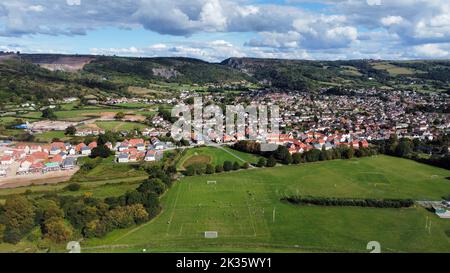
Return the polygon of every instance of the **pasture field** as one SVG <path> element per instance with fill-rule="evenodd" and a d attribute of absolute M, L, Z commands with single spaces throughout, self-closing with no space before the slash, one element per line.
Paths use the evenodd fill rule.
<path fill-rule="evenodd" d="M 255 163 L 258 161 L 259 157 L 255 155 L 233 150 L 227 147 L 218 148 L 209 146 L 210 147 L 200 147 L 188 149 L 185 154 L 180 160 L 177 165 L 177 169 L 184 170 L 188 166 L 195 163 L 212 164 L 213 166 L 224 163 L 224 161 L 238 162 L 240 164 L 245 163 L 243 162 Z"/>
<path fill-rule="evenodd" d="M 92 185 L 92 183 L 82 183 L 81 186 L 82 186 L 80 190 L 73 192 L 69 191 L 65 191 L 59 194 L 64 195 L 76 196 L 89 194 L 89 196 L 102 199 L 109 197 L 116 197 L 122 195 L 128 191 L 136 189 L 146 178 L 145 176 L 143 177 L 138 177 L 130 179 L 121 179 L 124 181 L 113 183 L 115 182 L 109 182 L 99 185 Z"/>
<path fill-rule="evenodd" d="M 61 140 L 62 141 L 66 141 L 70 139 L 70 136 L 66 136 L 64 131 L 46 131 L 48 132 L 38 133 L 40 134 L 35 134 L 36 141 L 43 142 L 50 142 L 55 138 L 57 138 Z"/>
<path fill-rule="evenodd" d="M 390 74 L 393 76 L 402 75 L 412 75 L 416 73 L 420 72 L 413 69 L 408 68 L 394 65 L 394 64 L 389 63 L 385 62 L 380 62 L 382 63 L 377 63 L 372 67 L 378 70 L 385 70 Z"/>
<path fill-rule="evenodd" d="M 130 131 L 136 129 L 142 129 L 147 127 L 146 125 L 139 123 L 133 122 L 113 121 L 98 121 L 94 123 L 99 127 L 107 131 L 114 131 L 116 132 L 124 130 L 125 131 Z"/>
<path fill-rule="evenodd" d="M 148 252 L 181 251 L 201 251 L 314 252 L 368 252 L 365 247 L 369 241 L 379 241 L 383 252 L 450 252 L 450 220 L 440 219 L 432 213 L 420 207 L 395 209 L 340 207 L 297 206 L 281 202 L 279 198 L 292 194 L 332 197 L 405 198 L 436 200 L 450 193 L 449 171 L 398 158 L 379 156 L 350 160 L 342 160 L 264 169 L 257 169 L 212 175 L 182 178 L 162 198 L 163 212 L 157 218 L 140 226 L 114 231 L 103 238 L 86 240 L 82 245 L 85 252 L 140 252 L 145 247 Z M 203 231 L 218 231 L 219 237 L 215 239 L 204 239 Z M 431 221 L 431 229 L 425 228 Z M 217 181 L 208 185 L 207 181 Z"/>
<path fill-rule="evenodd" d="M 113 180 L 122 178 L 139 177 L 143 177 L 148 175 L 145 171 L 139 169 L 137 164 L 120 164 L 114 162 L 114 156 L 104 159 L 99 158 L 95 159 L 87 158 L 79 158 L 79 164 L 85 164 L 88 162 L 95 163 L 93 168 L 86 171 L 82 169 L 73 176 L 71 180 L 73 182 L 82 182 L 104 180 Z"/>
<path fill-rule="evenodd" d="M 115 107 L 103 106 L 97 106 L 93 105 L 89 106 L 85 106 L 78 108 L 74 108 L 74 104 L 61 104 L 61 110 L 54 111 L 57 117 L 57 120 L 72 121 L 76 122 L 86 120 L 92 118 L 99 118 L 105 116 L 114 117 L 115 114 L 119 112 L 123 112 L 128 115 L 141 114 L 146 113 L 150 111 L 140 111 L 136 108 L 141 104 L 127 104 L 120 106 Z M 23 114 L 18 115 L 17 118 L 21 118 L 24 120 L 28 120 L 30 121 L 42 119 L 42 111 L 30 111 L 29 113 Z M 17 117 L 9 117 L 9 119 L 15 118 Z"/>
<path fill-rule="evenodd" d="M 115 104 L 115 106 L 125 108 L 132 108 L 130 109 L 137 108 L 145 108 L 150 107 L 150 105 L 143 103 L 121 103 L 119 104 Z"/>

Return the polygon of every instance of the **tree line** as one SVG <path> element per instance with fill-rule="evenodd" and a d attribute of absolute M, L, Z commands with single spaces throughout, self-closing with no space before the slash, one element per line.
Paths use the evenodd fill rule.
<path fill-rule="evenodd" d="M 95 198 L 89 193 L 79 196 L 64 196 L 49 192 L 41 197 L 33 198 L 26 195 L 16 195 L 8 197 L 4 205 L 0 205 L 0 242 L 16 244 L 25 238 L 41 239 L 56 243 L 62 243 L 81 236 L 86 238 L 101 237 L 115 229 L 125 228 L 148 221 L 160 213 L 161 209 L 159 198 L 172 184 L 174 180 L 175 168 L 165 168 L 156 164 L 145 167 L 150 176 L 135 190 L 129 191 L 119 197 L 108 197 L 104 199 Z M 67 185 L 66 190 L 73 191 L 80 190 L 80 184 Z"/>
<path fill-rule="evenodd" d="M 363 207 L 386 208 L 406 208 L 410 207 L 414 205 L 414 201 L 411 199 L 364 199 L 342 198 L 336 198 L 314 197 L 291 196 L 282 198 L 281 200 L 297 205 L 305 205 L 328 206 L 350 206 Z"/>
<path fill-rule="evenodd" d="M 262 152 L 260 148 L 260 143 L 253 141 L 245 140 L 235 143 L 232 147 L 233 149 L 244 152 L 260 155 L 266 157 L 268 162 L 269 160 L 278 162 L 285 165 L 311 162 L 324 161 L 338 159 L 350 159 L 354 157 L 363 157 L 372 156 L 378 154 L 378 149 L 375 147 L 371 147 L 367 148 L 361 147 L 354 149 L 352 147 L 342 146 L 326 150 L 323 146 L 321 150 L 315 149 L 310 150 L 303 153 L 295 153 L 291 155 L 288 148 L 280 144 L 275 151 L 266 152 Z"/>
<path fill-rule="evenodd" d="M 450 169 L 450 154 L 448 148 L 450 145 L 450 138 L 446 135 L 438 138 L 432 141 L 425 141 L 417 139 L 398 138 L 396 134 L 392 134 L 389 139 L 385 140 L 374 141 L 373 143 L 378 149 L 380 153 L 403 158 L 414 160 L 418 162 L 435 166 L 447 169 Z"/>

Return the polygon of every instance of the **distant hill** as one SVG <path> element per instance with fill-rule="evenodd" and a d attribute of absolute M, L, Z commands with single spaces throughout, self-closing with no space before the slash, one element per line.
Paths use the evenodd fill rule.
<path fill-rule="evenodd" d="M 15 103 L 20 103 L 26 101 L 36 101 L 41 102 L 45 101 L 49 98 L 62 98 L 70 96 L 82 97 L 88 95 L 96 95 L 104 93 L 123 95 L 125 94 L 126 85 L 115 82 L 103 80 L 100 76 L 79 71 L 72 69 L 68 72 L 59 69 L 54 71 L 40 66 L 42 64 L 35 64 L 31 61 L 41 62 L 45 59 L 35 55 L 29 55 L 25 57 L 14 55 L 1 54 L 0 57 L 0 104 Z M 82 57 L 76 57 L 71 60 L 66 57 L 57 59 L 65 62 L 54 63 L 57 67 L 68 66 L 82 68 L 82 63 L 87 61 Z"/>
<path fill-rule="evenodd" d="M 209 63 L 198 59 L 161 57 L 157 58 L 141 58 L 106 56 L 45 54 L 21 54 L 0 52 L 0 99 L 5 101 L 43 100 L 50 97 L 81 96 L 88 94 L 103 96 L 110 94 L 127 95 L 128 86 L 148 87 L 149 83 L 162 82 L 190 84 L 225 84 L 245 81 L 280 90 L 310 91 L 337 86 L 352 88 L 375 88 L 429 91 L 448 91 L 450 87 L 450 61 L 392 61 L 370 60 L 326 61 L 267 59 L 245 58 L 230 58 L 220 63 Z"/>
<path fill-rule="evenodd" d="M 197 59 L 187 58 L 136 58 L 114 57 L 98 57 L 84 67 L 84 70 L 96 74 L 102 75 L 109 78 L 113 77 L 146 80 L 159 80 L 171 82 L 204 84 L 207 83 L 221 83 L 245 80 L 249 78 L 244 74 L 239 71 L 223 65 L 205 62 Z"/>
<path fill-rule="evenodd" d="M 329 61 L 288 60 L 272 59 L 239 58 L 230 58 L 220 63 L 238 70 L 259 81 L 265 82 L 275 87 L 293 89 L 305 90 L 331 86 L 360 87 L 373 87 L 391 89 L 416 89 L 420 91 L 447 91 L 450 87 L 450 61 L 446 60 L 414 61 L 357 60 Z"/>

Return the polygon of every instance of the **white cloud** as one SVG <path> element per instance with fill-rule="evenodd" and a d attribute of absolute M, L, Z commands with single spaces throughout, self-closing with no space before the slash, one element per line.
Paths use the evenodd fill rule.
<path fill-rule="evenodd" d="M 77 6 L 81 5 L 81 0 L 66 0 L 67 5 L 72 6 Z"/>
<path fill-rule="evenodd" d="M 415 46 L 414 49 L 415 53 L 414 55 L 415 57 L 424 58 L 442 58 L 449 57 L 450 55 L 449 50 L 444 50 L 443 45 L 433 44 L 423 44 L 425 45 Z"/>
<path fill-rule="evenodd" d="M 403 20 L 404 19 L 400 16 L 388 16 L 381 18 L 381 22 L 383 26 L 389 26 L 398 24 L 402 22 Z"/>
<path fill-rule="evenodd" d="M 41 5 L 32 5 L 28 7 L 28 10 L 31 11 L 36 12 L 40 12 L 44 11 L 45 8 Z"/>
<path fill-rule="evenodd" d="M 0 38 L 16 38 L 32 34 L 59 35 L 84 35 L 92 30 L 108 27 L 112 28 L 135 29 L 141 28 L 161 34 L 175 36 L 184 36 L 186 43 L 157 44 L 144 48 L 123 46 L 123 40 L 107 49 L 92 49 L 101 52 L 116 52 L 120 54 L 147 55 L 158 54 L 198 56 L 210 60 L 233 56 L 271 56 L 325 58 L 381 57 L 398 58 L 414 53 L 414 57 L 448 56 L 448 47 L 443 45 L 450 43 L 450 0 L 288 0 L 281 4 L 277 1 L 237 0 L 93 0 L 86 1 L 74 0 L 5 0 L 0 2 Z M 218 34 L 212 37 L 222 37 L 220 34 L 243 32 L 239 37 L 249 35 L 244 47 L 218 39 L 203 43 L 196 43 L 191 36 L 195 34 L 207 35 L 211 33 Z M 325 10 L 308 10 L 295 3 L 316 2 L 328 4 Z M 166 41 L 160 36 L 160 42 Z"/>
<path fill-rule="evenodd" d="M 155 44 L 153 46 L 152 44 L 149 48 L 151 49 L 158 50 L 166 49 L 167 47 L 167 45 L 163 44 Z"/>
<path fill-rule="evenodd" d="M 90 54 L 107 55 L 138 56 L 156 57 L 160 56 L 173 57 L 188 57 L 201 59 L 213 62 L 218 62 L 231 56 L 238 57 L 245 57 L 247 54 L 231 43 L 223 40 L 215 40 L 210 42 L 200 43 L 175 43 L 170 45 L 168 44 L 156 44 L 141 48 L 136 47 L 120 48 L 90 48 Z"/>

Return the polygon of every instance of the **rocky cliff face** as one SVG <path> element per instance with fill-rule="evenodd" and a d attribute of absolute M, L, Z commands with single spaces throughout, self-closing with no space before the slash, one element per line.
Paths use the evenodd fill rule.
<path fill-rule="evenodd" d="M 20 55 L 20 58 L 31 62 L 49 70 L 54 71 L 58 71 L 58 70 L 71 72 L 81 70 L 85 65 L 89 63 L 96 58 L 92 56 L 82 55 L 62 55 L 40 54 L 26 54 L 24 55 Z"/>
<path fill-rule="evenodd" d="M 73 72 L 78 71 L 83 69 L 85 65 L 95 60 L 96 56 L 82 55 L 70 55 L 48 54 L 23 54 L 7 52 L 0 52 L 0 63 L 6 60 L 14 59 L 27 61 L 40 66 L 46 69 L 53 71 L 64 71 Z"/>

